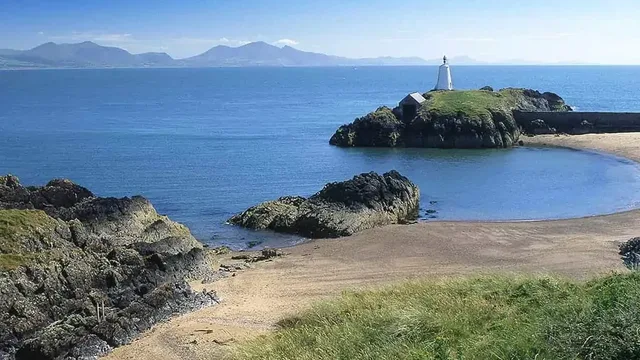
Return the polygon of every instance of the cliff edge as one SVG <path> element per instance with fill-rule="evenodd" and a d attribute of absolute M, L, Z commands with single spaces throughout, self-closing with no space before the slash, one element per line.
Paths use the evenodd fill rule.
<path fill-rule="evenodd" d="M 96 197 L 91 191 L 68 180 L 54 180 L 41 187 L 23 187 L 15 176 L 0 176 L 0 359 L 91 359 L 105 354 L 113 348 L 130 342 L 141 332 L 174 315 L 217 303 L 215 292 L 193 292 L 186 279 L 209 276 L 211 270 L 208 257 L 200 243 L 192 236 L 187 228 L 157 213 L 149 201 L 141 197 L 115 199 Z"/>

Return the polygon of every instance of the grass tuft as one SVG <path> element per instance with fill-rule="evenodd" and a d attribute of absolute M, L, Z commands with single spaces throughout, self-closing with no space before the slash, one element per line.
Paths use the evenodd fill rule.
<path fill-rule="evenodd" d="M 46 244 L 51 241 L 50 237 L 55 230 L 57 224 L 56 220 L 50 217 L 42 211 L 38 210 L 22 210 L 11 209 L 7 210 L 0 210 L 0 270 L 11 270 L 23 265 L 27 264 L 38 258 L 39 252 L 33 252 L 34 244 Z"/>
<path fill-rule="evenodd" d="M 548 277 L 537 278 L 504 276 L 440 281 L 417 282 L 391 287 L 385 290 L 345 293 L 339 300 L 321 303 L 296 317 L 283 320 L 277 332 L 242 345 L 236 349 L 235 356 L 240 359 L 507 359 L 640 359 L 640 272 L 612 275 L 587 282 L 578 282 Z"/>

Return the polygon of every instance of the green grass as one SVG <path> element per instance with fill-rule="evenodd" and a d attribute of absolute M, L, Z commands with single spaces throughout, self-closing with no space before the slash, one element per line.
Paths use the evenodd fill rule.
<path fill-rule="evenodd" d="M 430 92 L 425 95 L 428 101 L 422 109 L 440 116 L 455 116 L 459 114 L 463 114 L 470 118 L 491 119 L 491 111 L 510 111 L 515 107 L 518 97 L 522 95 L 522 91 L 517 89 L 504 89 L 498 92 L 494 92 L 478 90 L 456 91 L 444 91 Z"/>
<path fill-rule="evenodd" d="M 30 242 L 47 242 L 51 241 L 50 236 L 57 226 L 57 222 L 42 211 L 38 210 L 20 210 L 11 209 L 7 210 L 0 210 L 0 269 L 10 270 L 27 263 L 38 257 L 38 253 L 33 253 L 28 250 L 33 247 L 26 244 Z"/>
<path fill-rule="evenodd" d="M 19 267 L 30 263 L 38 258 L 38 254 L 0 254 L 0 270 L 13 270 Z"/>
<path fill-rule="evenodd" d="M 273 334 L 239 346 L 233 355 L 240 359 L 519 359 L 640 359 L 640 273 L 634 272 L 609 276 L 586 282 L 580 282 L 551 278 L 491 277 L 405 284 L 383 290 L 344 294 L 339 300 L 319 304 L 299 316 L 281 321 L 281 328 Z"/>

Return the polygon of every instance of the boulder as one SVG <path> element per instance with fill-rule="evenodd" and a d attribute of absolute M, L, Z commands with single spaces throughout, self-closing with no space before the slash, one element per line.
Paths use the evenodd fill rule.
<path fill-rule="evenodd" d="M 629 240 L 621 244 L 619 249 L 619 253 L 622 257 L 623 262 L 629 269 L 636 270 L 640 268 L 640 237 L 636 237 Z"/>
<path fill-rule="evenodd" d="M 570 132 L 573 135 L 580 135 L 587 134 L 593 132 L 594 126 L 593 124 L 586 120 L 582 120 L 584 121 L 581 121 L 580 125 L 573 128 Z"/>
<path fill-rule="evenodd" d="M 332 238 L 351 235 L 363 230 L 389 224 L 408 222 L 418 217 L 420 195 L 417 186 L 396 171 L 391 171 L 382 175 L 373 172 L 358 175 L 347 181 L 326 184 L 323 189 L 309 198 L 297 197 L 285 197 L 257 205 L 229 219 L 229 223 L 257 230 L 267 229 L 280 232 L 297 234 L 312 238 Z"/>
<path fill-rule="evenodd" d="M 199 293 L 192 291 L 187 282 L 190 278 L 211 276 L 212 269 L 208 254 L 186 228 L 157 213 L 149 201 L 141 197 L 116 199 L 97 197 L 87 189 L 67 180 L 54 180 L 42 187 L 23 187 L 15 176 L 0 177 L 0 359 L 89 359 L 106 354 L 112 348 L 132 341 L 137 334 L 172 316 L 216 303 L 217 299 L 214 292 Z"/>
<path fill-rule="evenodd" d="M 557 133 L 556 129 L 551 127 L 547 125 L 545 121 L 541 119 L 537 119 L 530 122 L 529 126 L 523 129 L 527 134 L 536 135 L 555 134 Z"/>
<path fill-rule="evenodd" d="M 485 87 L 480 90 L 458 91 L 434 91 L 423 94 L 426 100 L 420 105 L 414 118 L 404 118 L 399 107 L 393 109 L 382 107 L 363 117 L 356 119 L 353 123 L 341 126 L 330 139 L 330 144 L 343 147 L 418 147 L 441 148 L 485 148 L 510 147 L 517 143 L 520 136 L 520 129 L 514 117 L 514 111 L 571 111 L 562 98 L 552 93 L 541 93 L 536 90 L 507 88 L 496 92 L 491 87 Z"/>

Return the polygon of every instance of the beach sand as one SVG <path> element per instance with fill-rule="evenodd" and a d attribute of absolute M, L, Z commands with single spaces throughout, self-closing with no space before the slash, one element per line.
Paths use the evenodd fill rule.
<path fill-rule="evenodd" d="M 343 291 L 377 287 L 404 280 L 489 273 L 520 273 L 553 274 L 581 279 L 614 271 L 624 271 L 617 249 L 620 243 L 640 234 L 640 210 L 616 214 L 569 220 L 529 222 L 435 222 L 390 226 L 369 230 L 347 238 L 314 241 L 283 250 L 288 254 L 271 262 L 258 263 L 252 268 L 212 284 L 193 286 L 216 290 L 222 299 L 221 304 L 182 316 L 155 327 L 131 344 L 114 350 L 106 359 L 223 359 L 233 344 L 273 330 L 278 320 L 307 308 L 316 301 L 337 296 Z M 592 134 L 577 136 L 540 136 L 522 139 L 526 145 L 558 146 L 607 152 L 640 162 L 640 133 Z"/>

